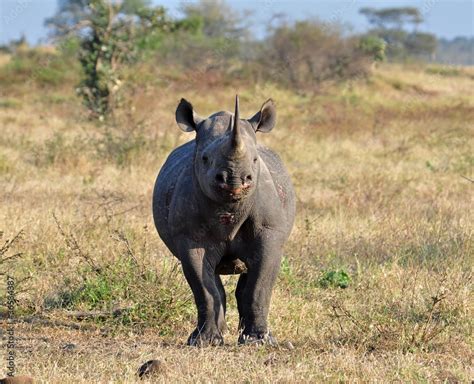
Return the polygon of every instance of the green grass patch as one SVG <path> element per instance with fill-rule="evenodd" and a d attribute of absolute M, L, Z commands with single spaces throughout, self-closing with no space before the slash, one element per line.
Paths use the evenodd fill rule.
<path fill-rule="evenodd" d="M 323 272 L 321 276 L 318 280 L 318 283 L 321 288 L 342 288 L 344 289 L 348 287 L 351 281 L 349 274 L 345 270 L 339 269 L 341 270 L 331 270 Z"/>
<path fill-rule="evenodd" d="M 175 264 L 169 264 L 159 271 L 147 268 L 132 258 L 125 256 L 109 264 L 98 266 L 96 270 L 88 265 L 82 267 L 78 274 L 83 279 L 79 280 L 69 277 L 65 278 L 60 289 L 45 300 L 45 306 L 46 310 L 59 309 L 83 312 L 82 318 L 100 324 L 105 324 L 111 326 L 158 327 L 160 334 L 166 334 L 180 321 L 184 318 L 193 317 L 194 311 L 194 303 L 188 288 L 180 275 L 181 271 Z"/>
<path fill-rule="evenodd" d="M 20 101 L 16 99 L 10 98 L 6 98 L 4 99 L 0 99 L 0 108 L 9 109 L 14 109 L 20 107 L 21 105 Z"/>
<path fill-rule="evenodd" d="M 440 76 L 449 77 L 455 77 L 462 76 L 463 72 L 458 69 L 458 68 L 446 66 L 430 66 L 425 69 L 425 73 L 432 74 Z"/>

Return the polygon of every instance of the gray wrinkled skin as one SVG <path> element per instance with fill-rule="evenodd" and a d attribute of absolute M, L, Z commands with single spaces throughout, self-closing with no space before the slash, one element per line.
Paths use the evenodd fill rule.
<path fill-rule="evenodd" d="M 228 112 L 218 112 L 204 119 L 196 115 L 190 103 L 182 99 L 176 111 L 176 117 L 179 127 L 185 131 L 196 131 L 196 138 L 174 150 L 169 156 L 162 168 L 156 181 L 153 198 L 153 213 L 155 224 L 160 236 L 170 250 L 181 262 L 185 276 L 193 292 L 198 313 L 197 326 L 188 339 L 188 345 L 222 345 L 225 328 L 226 297 L 220 274 L 240 273 L 236 294 L 240 319 L 240 332 L 239 343 L 275 343 L 267 325 L 267 319 L 272 291 L 280 266 L 283 247 L 292 229 L 295 213 L 295 197 L 289 176 L 280 159 L 273 151 L 256 143 L 256 132 L 269 132 L 275 124 L 276 112 L 272 100 L 265 102 L 261 110 L 248 120 L 239 118 L 238 101 L 237 97 L 235 114 Z"/>

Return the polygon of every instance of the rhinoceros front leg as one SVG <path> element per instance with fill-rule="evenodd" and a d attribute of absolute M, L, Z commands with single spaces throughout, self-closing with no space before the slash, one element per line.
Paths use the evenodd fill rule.
<path fill-rule="evenodd" d="M 250 247 L 246 253 L 248 256 L 246 260 L 248 270 L 246 278 L 241 276 L 236 293 L 239 311 L 241 327 L 241 333 L 239 337 L 239 343 L 243 344 L 252 343 L 261 343 L 276 344 L 275 340 L 268 329 L 267 321 L 272 291 L 279 271 L 282 254 L 282 249 L 281 242 L 269 242 L 258 238 Z"/>
<path fill-rule="evenodd" d="M 188 243 L 181 243 L 180 258 L 186 279 L 192 290 L 198 313 L 197 328 L 191 333 L 186 344 L 194 346 L 223 345 L 223 333 L 226 327 L 225 322 L 225 311 L 222 299 L 223 291 L 223 287 L 218 286 L 215 271 L 216 262 L 217 257 L 213 252 Z"/>

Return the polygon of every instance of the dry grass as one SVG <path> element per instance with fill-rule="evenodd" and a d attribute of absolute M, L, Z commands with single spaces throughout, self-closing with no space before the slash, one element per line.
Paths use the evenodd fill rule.
<path fill-rule="evenodd" d="M 452 75 L 435 70 L 386 66 L 376 70 L 370 82 L 355 82 L 333 87 L 318 95 L 297 95 L 269 84 L 238 88 L 244 110 L 249 116 L 270 96 L 278 102 L 279 122 L 275 131 L 259 139 L 279 151 L 292 174 L 298 197 L 298 216 L 273 298 L 270 323 L 281 344 L 278 348 L 237 347 L 237 312 L 233 295 L 236 277 L 225 280 L 230 302 L 226 347 L 197 349 L 182 346 L 195 321 L 192 298 L 176 262 L 161 243 L 153 227 L 150 205 L 153 182 L 169 150 L 191 137 L 179 131 L 172 117 L 179 97 L 186 96 L 203 116 L 221 108 L 230 110 L 235 87 L 197 89 L 184 82 L 163 81 L 166 87 L 147 86 L 135 89 L 129 105 L 107 129 L 86 121 L 70 87 L 58 86 L 43 89 L 19 87 L 4 90 L 0 107 L 0 219 L 4 242 L 22 231 L 22 235 L 2 253 L 1 271 L 15 275 L 17 283 L 17 370 L 49 383 L 134 382 L 137 368 L 147 359 L 163 359 L 166 370 L 156 380 L 164 382 L 469 382 L 473 377 L 472 317 L 473 214 L 472 205 L 474 100 L 472 96 L 473 77 L 468 69 Z M 322 286 L 318 281 L 326 271 L 345 270 L 351 279 L 347 289 Z M 87 318 L 78 322 L 78 310 Z M 4 260 L 21 251 L 21 256 Z"/>

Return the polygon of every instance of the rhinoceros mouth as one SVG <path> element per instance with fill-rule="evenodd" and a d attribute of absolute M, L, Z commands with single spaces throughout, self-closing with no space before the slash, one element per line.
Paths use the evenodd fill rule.
<path fill-rule="evenodd" d="M 218 186 L 220 190 L 224 195 L 225 196 L 230 198 L 234 200 L 239 200 L 247 195 L 250 189 L 251 185 L 252 184 L 244 184 L 240 186 L 229 185 L 224 183 L 220 183 Z"/>
<path fill-rule="evenodd" d="M 239 186 L 229 185 L 225 183 L 220 183 L 218 187 L 228 192 L 236 195 L 242 193 L 247 190 L 251 187 L 251 184 L 246 184 L 248 183 Z"/>

